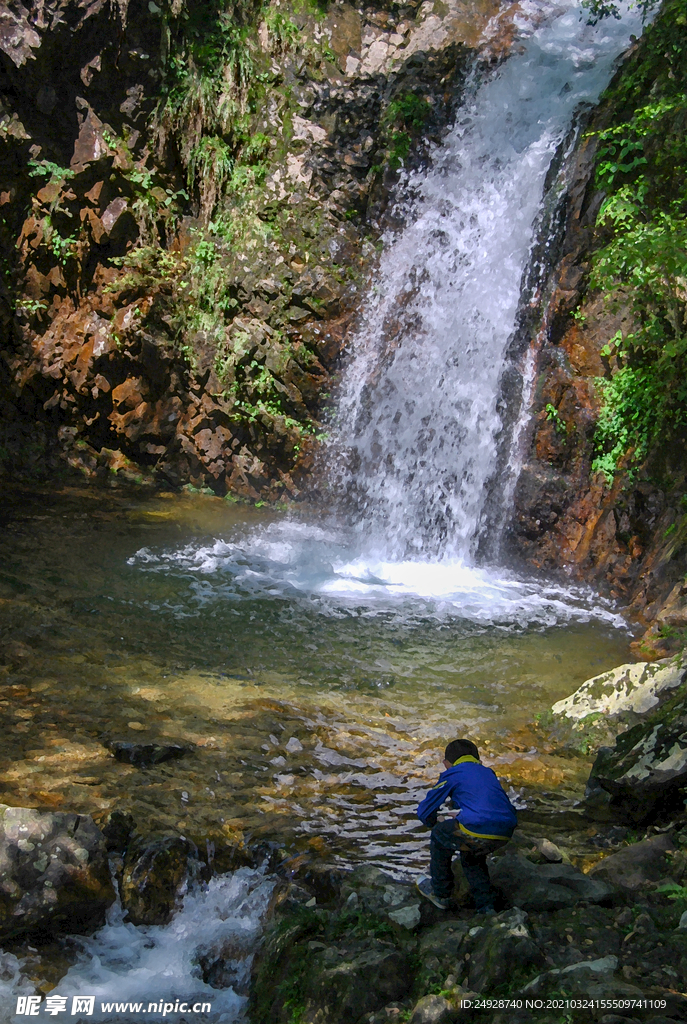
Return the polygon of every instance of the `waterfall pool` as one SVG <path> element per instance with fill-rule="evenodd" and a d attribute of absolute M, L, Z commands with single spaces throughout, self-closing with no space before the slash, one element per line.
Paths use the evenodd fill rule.
<path fill-rule="evenodd" d="M 590 592 L 458 566 L 409 563 L 388 566 L 346 546 L 345 530 L 312 517 L 239 507 L 214 497 L 163 495 L 143 500 L 88 491 L 56 494 L 6 490 L 2 504 L 0 599 L 3 747 L 0 757 L 0 802 L 105 814 L 116 805 L 153 829 L 228 838 L 269 839 L 297 849 L 313 848 L 348 863 L 363 858 L 406 872 L 424 864 L 426 839 L 413 813 L 416 800 L 437 775 L 443 742 L 457 734 L 470 734 L 525 804 L 555 790 L 557 801 L 575 800 L 582 792 L 588 760 L 555 755 L 535 726 L 536 717 L 590 676 L 629 659 L 630 634 L 622 619 Z M 107 742 L 178 743 L 189 748 L 186 756 L 144 770 L 114 759 Z"/>

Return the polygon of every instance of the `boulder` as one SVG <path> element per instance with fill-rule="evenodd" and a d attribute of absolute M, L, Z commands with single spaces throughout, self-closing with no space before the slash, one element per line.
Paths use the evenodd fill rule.
<path fill-rule="evenodd" d="M 329 1024 L 351 1024 L 365 1014 L 374 1012 L 388 1003 L 405 997 L 411 985 L 411 975 L 407 957 L 392 946 L 380 942 L 376 946 L 355 955 L 345 954 L 337 965 L 316 973 L 311 983 L 307 1001 L 310 1005 L 322 1009 L 322 1018 Z"/>
<path fill-rule="evenodd" d="M 647 713 L 657 709 L 671 697 L 687 676 L 687 659 L 678 656 L 651 663 L 625 664 L 587 680 L 570 696 L 554 704 L 551 709 L 553 714 L 570 721 L 576 731 L 588 730 L 590 725 L 594 725 L 596 731 L 606 729 L 609 735 L 615 736 L 621 729 L 636 725 Z"/>
<path fill-rule="evenodd" d="M 474 937 L 474 944 L 469 966 L 469 986 L 473 991 L 490 993 L 501 989 L 512 975 L 513 967 L 517 963 L 519 971 L 532 967 L 541 967 L 545 961 L 544 955 L 534 941 L 526 925 L 527 915 L 523 910 L 516 908 L 489 919 L 485 926 L 470 930 Z"/>
<path fill-rule="evenodd" d="M 611 794 L 610 809 L 622 819 L 635 824 L 644 824 L 684 808 L 684 790 L 687 783 L 687 695 L 682 686 L 677 693 L 644 721 L 618 736 L 614 747 L 600 748 L 592 769 L 590 780 Z"/>
<path fill-rule="evenodd" d="M 137 925 L 164 924 L 169 921 L 190 878 L 198 874 L 200 866 L 196 846 L 189 840 L 180 836 L 165 836 L 157 838 L 137 837 L 131 842 L 125 856 L 121 884 L 121 900 L 131 922 Z"/>
<path fill-rule="evenodd" d="M 344 901 L 355 894 L 357 900 L 365 911 L 388 918 L 393 924 L 408 930 L 414 930 L 420 923 L 422 915 L 415 887 L 407 883 L 399 882 L 374 866 L 368 865 L 357 869 L 349 875 L 341 888 L 341 896 Z"/>
<path fill-rule="evenodd" d="M 472 943 L 468 936 L 470 925 L 467 921 L 450 918 L 443 920 L 420 932 L 417 953 L 417 957 L 421 966 L 418 978 L 418 990 L 430 991 L 437 988 L 444 988 L 447 976 L 456 974 L 462 979 L 467 973 L 467 965 L 464 960 L 464 956 L 471 948 Z M 459 969 L 459 964 L 465 964 L 465 971 Z"/>
<path fill-rule="evenodd" d="M 567 994 L 591 999 L 618 1000 L 632 1000 L 645 998 L 642 990 L 614 977 L 614 973 L 618 966 L 618 958 L 614 956 L 607 956 L 600 959 L 580 961 L 560 969 L 554 969 L 537 976 L 522 989 L 521 994 L 524 998 L 543 995 L 549 992 L 563 991 Z"/>
<path fill-rule="evenodd" d="M 597 904 L 611 901 L 615 890 L 605 881 L 589 877 L 570 864 L 559 863 L 535 864 L 519 853 L 508 853 L 498 859 L 490 872 L 493 884 L 501 890 L 512 905 L 527 911 L 553 911 L 571 907 L 581 901 Z"/>
<path fill-rule="evenodd" d="M 0 805 L 0 940 L 35 931 L 46 933 L 91 931 L 104 922 L 106 908 L 116 900 L 108 865 L 105 838 L 90 816 L 61 812 L 47 812 L 26 808 Z"/>
<path fill-rule="evenodd" d="M 589 873 L 589 877 L 616 887 L 628 893 L 636 893 L 643 890 L 656 888 L 657 884 L 671 875 L 671 855 L 676 849 L 676 844 L 670 835 L 659 835 L 629 846 L 616 853 L 609 855 L 592 867 Z"/>

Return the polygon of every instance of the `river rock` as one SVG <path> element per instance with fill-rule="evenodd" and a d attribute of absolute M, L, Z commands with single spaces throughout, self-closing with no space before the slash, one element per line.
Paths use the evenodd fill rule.
<path fill-rule="evenodd" d="M 105 838 L 90 816 L 61 812 L 43 812 L 33 809 L 0 805 L 0 940 L 39 930 L 43 933 L 90 931 L 104 922 L 105 909 L 116 899 L 108 867 Z"/>
<path fill-rule="evenodd" d="M 536 977 L 522 989 L 521 996 L 528 997 L 543 995 L 549 992 L 557 992 L 562 989 L 567 993 L 592 999 L 621 1000 L 631 1000 L 644 998 L 644 994 L 642 990 L 614 977 L 614 973 L 618 966 L 618 958 L 614 956 L 608 956 L 596 960 L 580 961 L 560 969 L 554 969 Z"/>
<path fill-rule="evenodd" d="M 519 853 L 508 853 L 499 858 L 490 871 L 492 883 L 503 892 L 511 904 L 528 911 L 551 911 L 573 906 L 581 901 L 597 904 L 612 901 L 615 890 L 605 881 L 591 878 L 569 864 L 558 863 L 534 864 Z"/>
<path fill-rule="evenodd" d="M 618 736 L 614 747 L 600 748 L 592 769 L 590 780 L 608 792 L 611 796 L 610 807 L 620 818 L 634 824 L 644 824 L 684 808 L 684 790 L 687 783 L 687 696 L 681 687 L 679 692 L 644 721 Z"/>
<path fill-rule="evenodd" d="M 393 1001 L 401 999 L 407 995 L 411 982 L 408 958 L 396 949 L 381 942 L 375 947 L 354 955 L 344 953 L 339 963 L 315 974 L 308 993 L 309 1001 L 313 1011 L 308 1017 L 315 1017 L 320 1012 L 320 1019 L 330 1024 L 349 1024 Z"/>
<path fill-rule="evenodd" d="M 455 1015 L 453 1008 L 446 998 L 440 995 L 428 995 L 421 998 L 416 1004 L 410 1018 L 409 1024 L 447 1024 L 454 1019 Z"/>
<path fill-rule="evenodd" d="M 647 840 L 634 844 L 606 857 L 591 868 L 589 877 L 612 885 L 630 894 L 647 889 L 655 889 L 658 883 L 670 877 L 673 871 L 672 856 L 676 849 L 675 840 L 669 835 L 658 835 Z"/>
<path fill-rule="evenodd" d="M 121 885 L 121 899 L 130 921 L 137 925 L 165 924 L 169 921 L 190 878 L 195 876 L 200 868 L 197 849 L 191 841 L 181 836 L 166 836 L 156 838 L 138 837 L 133 840 L 125 854 Z"/>
<path fill-rule="evenodd" d="M 422 965 L 422 979 L 425 989 L 442 987 L 447 976 L 456 972 L 458 964 L 463 961 L 471 940 L 467 937 L 471 927 L 467 921 L 452 919 L 440 921 L 420 933 L 417 951 L 418 960 Z"/>
<path fill-rule="evenodd" d="M 341 898 L 346 899 L 355 894 L 361 908 L 371 913 L 385 917 L 396 925 L 408 930 L 414 930 L 421 923 L 421 909 L 414 886 L 397 881 L 390 876 L 374 866 L 366 865 L 351 873 L 341 887 Z"/>

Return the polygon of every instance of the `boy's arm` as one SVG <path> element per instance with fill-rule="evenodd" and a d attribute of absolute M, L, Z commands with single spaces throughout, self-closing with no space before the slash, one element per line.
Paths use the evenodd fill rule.
<path fill-rule="evenodd" d="M 431 789 L 427 795 L 419 805 L 417 809 L 417 815 L 424 825 L 428 827 L 432 827 L 436 824 L 438 809 L 450 795 L 450 790 L 447 781 L 440 781 L 437 786 Z"/>

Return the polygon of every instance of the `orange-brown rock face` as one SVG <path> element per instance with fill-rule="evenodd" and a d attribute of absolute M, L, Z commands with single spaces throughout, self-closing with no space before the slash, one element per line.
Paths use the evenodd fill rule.
<path fill-rule="evenodd" d="M 643 467 L 632 473 L 620 469 L 611 485 L 602 473 L 592 473 L 593 441 L 600 404 L 596 380 L 609 376 L 611 367 L 601 351 L 617 331 L 630 329 L 627 311 L 609 312 L 587 285 L 590 256 L 596 243 L 594 225 L 602 198 L 591 182 L 595 148 L 594 138 L 584 136 L 562 173 L 568 183 L 564 225 L 558 242 L 560 254 L 541 290 L 539 316 L 529 333 L 529 342 L 537 350 L 536 383 L 532 400 L 530 437 L 516 493 L 514 518 L 509 529 L 508 544 L 512 555 L 545 570 L 563 570 L 567 576 L 591 583 L 626 609 L 630 619 L 651 629 L 637 645 L 637 653 L 644 659 L 662 655 L 679 639 L 676 623 L 687 622 L 682 584 L 687 567 L 683 519 L 681 453 L 666 451 L 661 475 L 672 484 L 661 486 Z M 609 112 L 602 107 L 593 126 L 602 126 Z"/>
<path fill-rule="evenodd" d="M 6 255 L 8 289 L 0 304 L 0 474 L 39 475 L 66 463 L 87 477 L 206 487 L 255 500 L 298 496 L 315 463 L 322 411 L 375 248 L 400 157 L 418 161 L 453 118 L 467 69 L 479 51 L 486 62 L 501 59 L 511 45 L 518 4 L 503 9 L 492 0 L 387 8 L 337 3 L 322 21 L 300 5 L 280 11 L 290 32 L 280 35 L 268 17 L 248 25 L 245 45 L 257 77 L 238 84 L 228 63 L 222 81 L 230 83 L 216 102 L 234 103 L 244 128 L 213 126 L 213 111 L 197 104 L 163 111 L 174 75 L 169 53 L 190 54 L 184 39 L 186 19 L 198 16 L 199 4 L 95 3 L 59 0 L 47 18 L 43 4 L 0 5 L 1 129 L 0 243 Z M 228 181 L 216 173 L 218 156 L 197 172 L 205 144 L 224 154 L 238 176 Z M 194 38 L 211 28 L 213 6 L 203 10 Z"/>

